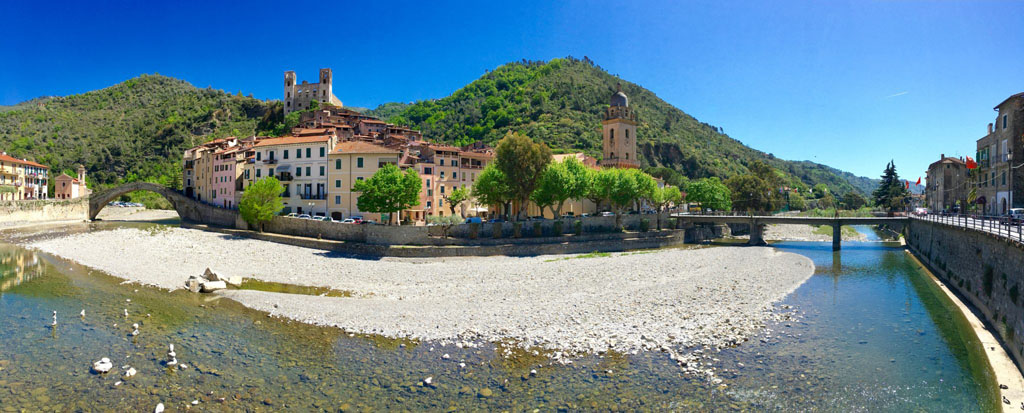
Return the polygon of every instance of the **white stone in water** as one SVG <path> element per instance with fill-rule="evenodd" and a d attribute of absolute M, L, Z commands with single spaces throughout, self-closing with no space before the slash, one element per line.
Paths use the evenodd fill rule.
<path fill-rule="evenodd" d="M 423 380 L 424 384 L 428 385 L 429 386 L 432 384 L 433 378 L 434 377 L 430 376 Z"/>
<path fill-rule="evenodd" d="M 85 316 L 85 311 L 83 308 L 80 313 L 80 316 L 84 318 Z"/>
<path fill-rule="evenodd" d="M 155 408 L 154 413 L 163 413 L 165 409 L 163 403 L 158 403 L 156 407 Z"/>
<path fill-rule="evenodd" d="M 129 368 L 124 374 L 125 377 L 127 378 L 132 377 L 137 374 L 137 370 L 134 368 Z"/>
<path fill-rule="evenodd" d="M 129 316 L 128 313 L 127 309 L 124 309 L 124 317 L 127 318 Z"/>
<path fill-rule="evenodd" d="M 109 372 L 113 367 L 112 363 L 108 358 L 104 357 L 98 361 L 93 363 L 92 370 L 95 372 L 100 374 Z"/>
<path fill-rule="evenodd" d="M 444 360 L 450 359 L 450 355 L 446 353 L 444 355 L 443 353 L 442 359 L 446 359 Z"/>
<path fill-rule="evenodd" d="M 199 403 L 199 401 L 198 400 L 194 400 L 190 403 L 193 405 L 198 405 Z"/>
<path fill-rule="evenodd" d="M 465 368 L 466 366 L 467 365 L 463 362 L 460 362 L 459 364 L 460 368 Z"/>
<path fill-rule="evenodd" d="M 188 368 L 188 365 L 184 364 L 180 364 L 178 368 L 183 370 Z"/>

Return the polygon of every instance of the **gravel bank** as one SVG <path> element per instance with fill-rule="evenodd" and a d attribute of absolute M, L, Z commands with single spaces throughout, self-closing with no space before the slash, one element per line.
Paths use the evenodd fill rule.
<path fill-rule="evenodd" d="M 327 287 L 354 292 L 351 298 L 318 297 L 243 290 L 223 290 L 222 294 L 255 309 L 309 323 L 343 328 L 348 331 L 446 342 L 511 341 L 525 347 L 536 346 L 570 354 L 593 353 L 610 350 L 628 353 L 649 349 L 662 349 L 672 352 L 694 346 L 721 347 L 740 342 L 761 329 L 774 315 L 770 307 L 813 275 L 813 263 L 805 257 L 764 247 L 673 249 L 652 252 L 613 254 L 609 257 L 565 259 L 566 256 L 364 260 L 336 257 L 326 252 L 179 228 L 155 231 L 124 229 L 79 234 L 32 242 L 31 247 L 88 265 L 125 279 L 170 289 L 181 288 L 188 275 L 198 275 L 208 266 L 226 273 L 270 281 Z"/>
<path fill-rule="evenodd" d="M 794 224 L 773 224 L 766 226 L 764 237 L 767 240 L 830 242 L 833 240 L 831 235 L 816 234 L 813 232 L 816 228 L 810 225 Z M 842 235 L 842 241 L 868 241 L 868 236 L 858 231 L 855 237 L 845 231 Z"/>

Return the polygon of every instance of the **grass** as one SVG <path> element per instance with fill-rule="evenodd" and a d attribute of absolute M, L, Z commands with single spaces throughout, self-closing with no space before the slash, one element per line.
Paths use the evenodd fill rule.
<path fill-rule="evenodd" d="M 552 262 L 556 261 L 576 259 L 591 258 L 595 258 L 610 257 L 612 253 L 602 252 L 598 252 L 596 251 L 594 252 L 566 257 L 559 258 L 547 260 L 544 262 Z"/>
<path fill-rule="evenodd" d="M 249 278 L 245 278 L 238 289 L 296 294 L 333 297 L 352 297 L 353 293 L 350 291 L 337 290 L 325 287 L 304 286 L 258 280 Z"/>
<path fill-rule="evenodd" d="M 825 225 L 821 225 L 814 229 L 813 233 L 816 234 L 829 236 L 833 236 L 833 230 L 831 226 Z M 848 226 L 842 226 L 841 229 L 842 236 L 847 237 L 857 237 L 859 233 L 855 228 Z"/>

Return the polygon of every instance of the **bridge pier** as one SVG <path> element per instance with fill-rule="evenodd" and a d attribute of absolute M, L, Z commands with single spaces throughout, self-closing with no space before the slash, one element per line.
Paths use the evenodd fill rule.
<path fill-rule="evenodd" d="M 756 221 L 751 221 L 750 228 L 749 245 L 756 246 L 762 246 L 767 244 L 764 240 L 764 232 L 765 224 L 762 224 Z"/>
<path fill-rule="evenodd" d="M 841 224 L 837 221 L 833 226 L 833 230 L 832 251 L 839 251 L 841 248 Z"/>

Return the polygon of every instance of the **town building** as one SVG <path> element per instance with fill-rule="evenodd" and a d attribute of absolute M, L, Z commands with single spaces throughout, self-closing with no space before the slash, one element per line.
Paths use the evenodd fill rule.
<path fill-rule="evenodd" d="M 1010 208 L 1024 208 L 1024 159 L 1015 159 L 1014 154 L 1020 154 L 1024 143 L 1024 93 L 1018 93 L 1009 97 L 993 108 L 998 113 L 994 122 L 989 124 L 987 134 L 982 138 L 977 140 L 977 148 L 976 159 L 979 167 L 972 172 L 974 185 L 977 190 L 977 203 L 981 213 L 996 215 L 1007 214 Z"/>
<path fill-rule="evenodd" d="M 319 71 L 319 83 L 309 83 L 305 80 L 297 85 L 295 71 L 286 71 L 284 77 L 284 114 L 286 115 L 292 112 L 309 109 L 312 102 L 326 103 L 338 107 L 343 106 L 341 101 L 333 94 L 333 71 L 329 68 L 324 68 Z"/>
<path fill-rule="evenodd" d="M 222 187 L 218 181 L 214 166 L 216 158 L 216 153 L 238 146 L 240 141 L 234 137 L 227 137 L 212 140 L 189 149 L 184 152 L 183 159 L 182 184 L 184 195 L 198 201 L 213 205 L 222 206 L 225 195 L 217 199 L 218 189 Z"/>
<path fill-rule="evenodd" d="M 77 177 L 73 178 L 68 175 L 63 173 L 54 179 L 54 199 L 73 199 L 89 195 L 90 191 L 87 187 L 86 180 L 86 171 L 84 165 L 78 165 L 77 170 Z"/>
<path fill-rule="evenodd" d="M 943 153 L 939 160 L 929 165 L 926 175 L 925 204 L 928 209 L 933 212 L 947 211 L 946 212 L 962 211 L 967 202 L 967 196 L 969 192 L 970 181 L 968 179 L 968 171 L 964 160 L 956 157 L 946 157 Z"/>
<path fill-rule="evenodd" d="M 242 173 L 243 181 L 242 190 L 250 184 L 263 177 L 275 176 L 285 188 L 283 195 L 284 213 L 296 213 L 323 216 L 327 215 L 328 152 L 332 151 L 337 142 L 337 137 L 333 134 L 311 134 L 304 130 L 296 130 L 293 136 L 260 139 L 255 143 L 251 162 L 246 162 Z"/>
<path fill-rule="evenodd" d="M 4 152 L 0 152 L 0 200 L 15 200 L 48 199 L 48 167 L 38 163 L 13 157 Z"/>
<path fill-rule="evenodd" d="M 611 96 L 610 105 L 606 110 L 602 122 L 603 146 L 603 158 L 599 164 L 603 167 L 638 168 L 639 164 L 636 154 L 636 138 L 637 116 L 629 104 L 628 98 L 619 86 L 617 92 Z"/>
<path fill-rule="evenodd" d="M 381 168 L 388 164 L 398 164 L 402 151 L 374 143 L 361 141 L 349 141 L 338 143 L 328 156 L 329 171 L 328 176 L 328 215 L 335 220 L 341 220 L 355 217 L 380 222 L 388 220 L 392 217 L 382 217 L 381 214 L 361 211 L 358 207 L 358 200 L 360 193 L 354 190 L 355 183 L 369 178 Z M 417 216 L 418 220 L 422 220 L 421 216 Z"/>

